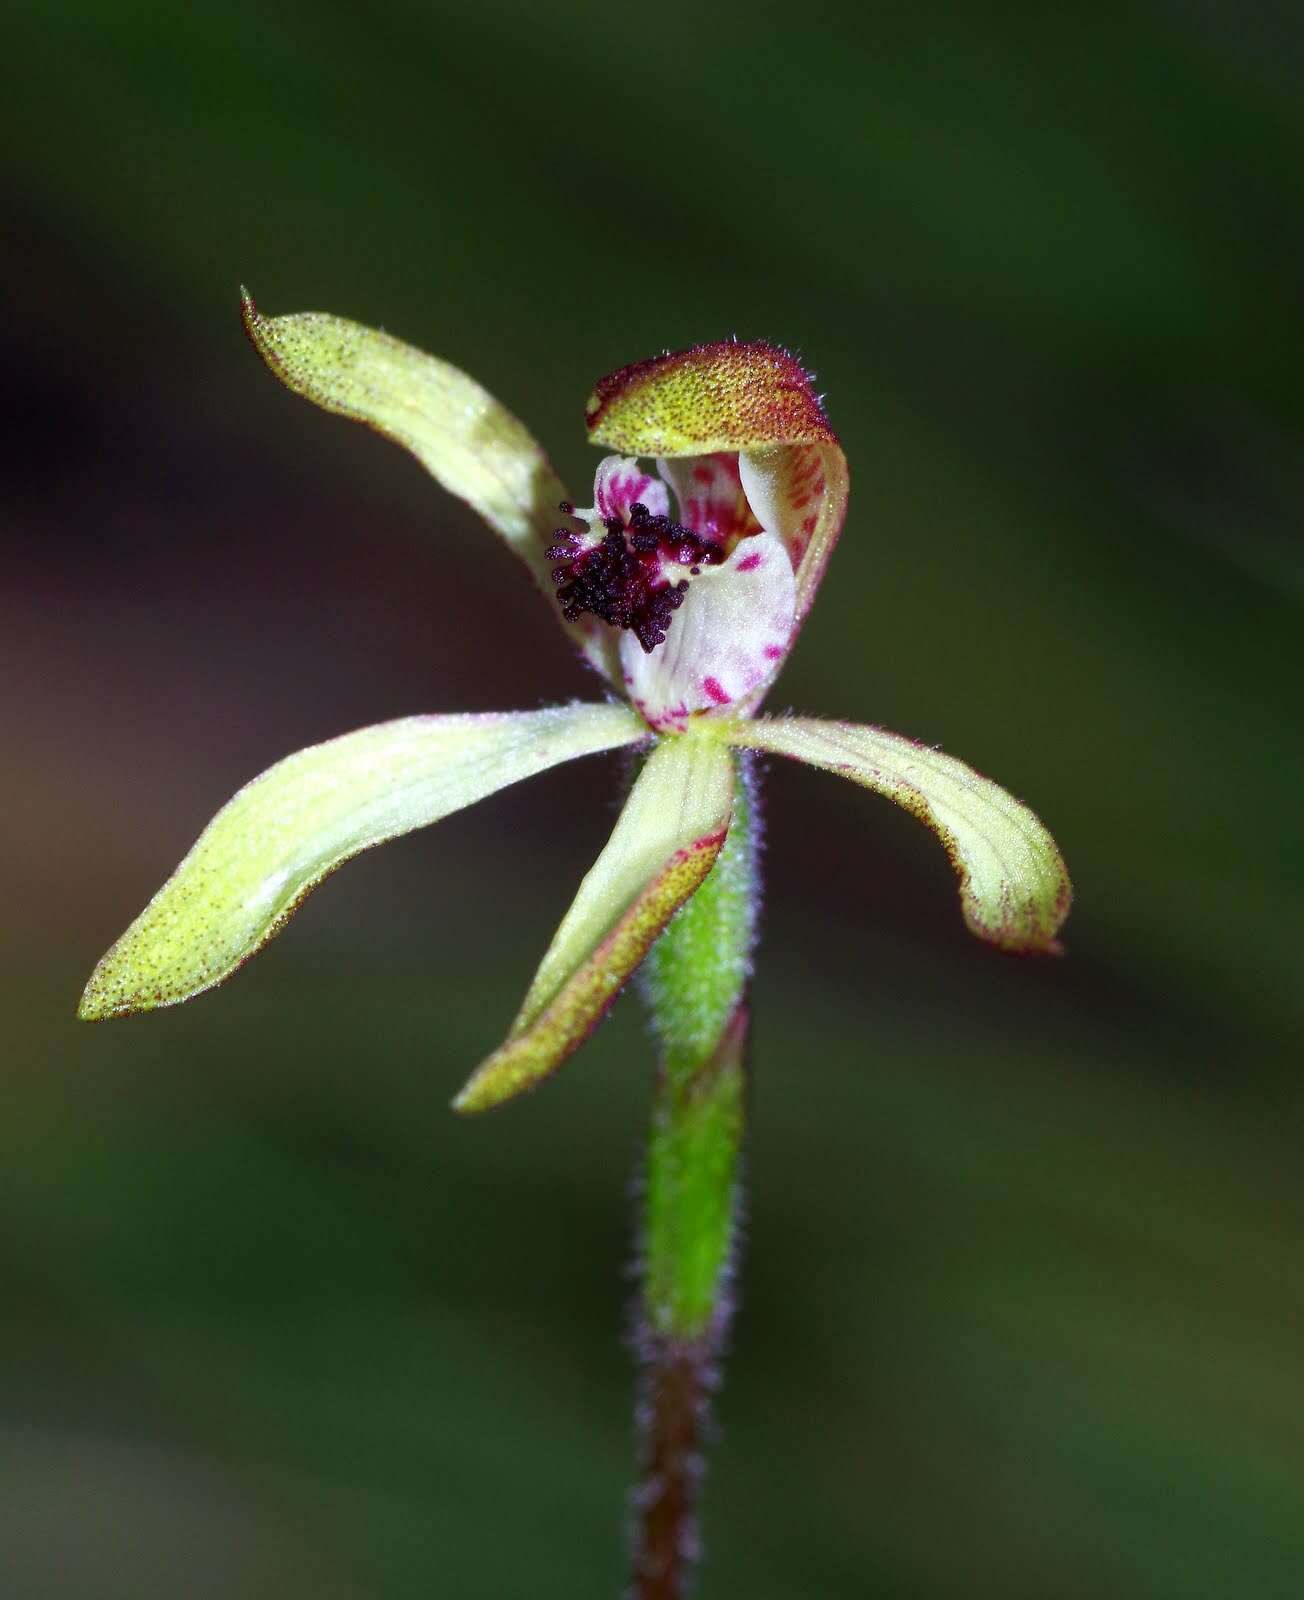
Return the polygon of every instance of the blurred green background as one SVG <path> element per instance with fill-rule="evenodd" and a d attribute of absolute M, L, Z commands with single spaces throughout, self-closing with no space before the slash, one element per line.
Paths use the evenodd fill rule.
<path fill-rule="evenodd" d="M 707 1492 L 706 1600 L 967 1596 L 1288 1597 L 1304 1589 L 1304 1257 L 1300 819 L 1301 312 L 1304 22 L 1297 6 L 1170 0 L 1118 7 L 665 3 L 641 15 L 588 4 L 117 4 L 7 7 L 0 70 L 6 292 L 0 613 L 5 791 L 0 1170 L 0 1592 L 27 1597 L 614 1597 L 632 1430 L 625 1332 L 631 1189 L 648 1103 L 651 1052 L 632 998 L 547 1091 L 477 1124 L 453 1119 L 446 1102 L 505 1027 L 573 887 L 611 825 L 620 761 L 562 769 L 348 867 L 229 989 L 167 1015 L 89 1029 L 71 1019 L 85 975 L 233 789 L 284 753 L 335 732 L 414 711 L 534 706 L 592 691 L 508 555 L 399 452 L 280 392 L 240 336 L 235 286 L 247 280 L 268 312 L 323 308 L 383 326 L 468 368 L 530 421 L 581 498 L 591 469 L 581 405 L 597 375 L 660 349 L 734 333 L 786 342 L 815 368 L 852 463 L 852 513 L 826 587 L 772 703 L 883 723 L 964 755 L 1030 801 L 1059 835 L 1079 888 L 1064 962 L 1004 962 L 965 937 L 943 854 L 910 819 L 848 785 L 785 765 L 768 779 L 769 883 L 756 989 L 754 1126 L 742 1299 Z"/>

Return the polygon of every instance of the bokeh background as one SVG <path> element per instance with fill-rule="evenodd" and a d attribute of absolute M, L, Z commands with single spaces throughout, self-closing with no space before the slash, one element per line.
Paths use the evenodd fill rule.
<path fill-rule="evenodd" d="M 942 852 L 907 816 L 833 778 L 777 766 L 768 777 L 769 883 L 756 989 L 754 1120 L 742 1300 L 707 1493 L 706 1600 L 975 1596 L 1287 1597 L 1304 1588 L 1304 1260 L 1300 794 L 1301 314 L 1304 24 L 1297 6 L 1191 0 L 1044 7 L 667 0 L 652 11 L 470 0 L 54 4 L 6 7 L 0 65 L 5 288 L 0 659 L 4 780 L 0 1171 L 0 1590 L 16 1599 L 615 1596 L 631 1435 L 625 1323 L 631 1192 L 648 1103 L 651 1053 L 632 997 L 547 1092 L 473 1125 L 445 1111 L 472 1064 L 496 1042 L 615 809 L 618 759 L 559 770 L 350 866 L 229 989 L 149 1020 L 83 1028 L 72 1012 L 88 970 L 235 787 L 291 749 L 361 724 L 418 711 L 534 706 L 592 691 L 508 555 L 398 451 L 279 391 L 240 335 L 235 286 L 247 280 L 268 312 L 323 308 L 383 326 L 468 368 L 529 420 L 579 493 L 592 469 L 581 405 L 596 375 L 660 349 L 734 333 L 786 342 L 814 366 L 852 463 L 852 514 L 828 582 L 773 703 L 885 723 L 960 753 L 1031 801 L 1060 837 L 1079 889 L 1063 962 L 1009 963 L 967 940 Z"/>

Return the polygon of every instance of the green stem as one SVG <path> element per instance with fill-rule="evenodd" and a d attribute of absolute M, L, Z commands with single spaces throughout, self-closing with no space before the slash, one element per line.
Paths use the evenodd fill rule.
<path fill-rule="evenodd" d="M 733 1265 L 739 1196 L 739 1163 L 745 1117 L 748 1010 L 746 995 L 758 900 L 758 820 L 749 767 L 742 763 L 736 776 L 734 819 L 728 839 L 711 874 L 664 934 L 645 964 L 645 986 L 662 1053 L 643 1189 L 642 1278 L 636 1344 L 642 1368 L 639 1416 L 639 1476 L 634 1505 L 633 1600 L 681 1600 L 697 1549 L 696 1518 L 703 1434 L 731 1309 L 729 1282 Z"/>

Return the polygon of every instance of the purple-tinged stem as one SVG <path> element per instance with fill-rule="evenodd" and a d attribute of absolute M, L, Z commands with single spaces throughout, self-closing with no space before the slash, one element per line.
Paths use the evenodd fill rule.
<path fill-rule="evenodd" d="M 649 1336 L 641 1352 L 643 1396 L 639 1419 L 642 1453 L 638 1464 L 639 1482 L 634 1498 L 635 1532 L 634 1569 L 631 1590 L 633 1600 L 683 1600 L 689 1575 L 699 1556 L 698 1498 L 703 1469 L 703 1434 L 707 1426 L 710 1396 L 718 1381 L 716 1336 L 694 1342 Z"/>

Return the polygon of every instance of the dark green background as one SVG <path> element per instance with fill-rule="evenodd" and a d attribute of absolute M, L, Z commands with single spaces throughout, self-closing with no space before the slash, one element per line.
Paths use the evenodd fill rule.
<path fill-rule="evenodd" d="M 399 453 L 278 391 L 239 334 L 235 285 L 247 280 L 268 312 L 324 308 L 387 328 L 470 369 L 530 421 L 581 498 L 591 466 L 581 404 L 598 374 L 662 348 L 735 333 L 786 342 L 814 366 L 852 463 L 852 512 L 823 595 L 772 703 L 884 723 L 962 754 L 1030 800 L 1060 837 L 1079 889 L 1064 962 L 1005 962 L 966 939 L 941 851 L 908 817 L 823 774 L 773 771 L 742 1302 L 707 1495 L 706 1600 L 967 1596 L 1292 1597 L 1304 1587 L 1304 1254 L 1300 818 L 1302 27 L 1298 7 L 1177 0 L 1119 7 L 668 3 L 638 16 L 609 6 L 148 4 L 10 6 L 0 54 L 7 312 L 3 320 L 3 1082 L 0 1128 L 0 1588 L 16 1597 L 614 1598 L 630 1442 L 624 1269 L 651 1054 L 632 999 L 544 1093 L 473 1125 L 444 1109 L 475 1061 L 497 1041 L 616 804 L 618 760 L 561 770 L 351 866 L 229 990 L 149 1020 L 84 1029 L 71 1016 L 88 970 L 235 787 L 290 749 L 367 722 L 423 710 L 529 707 L 592 691 L 509 557 Z"/>

